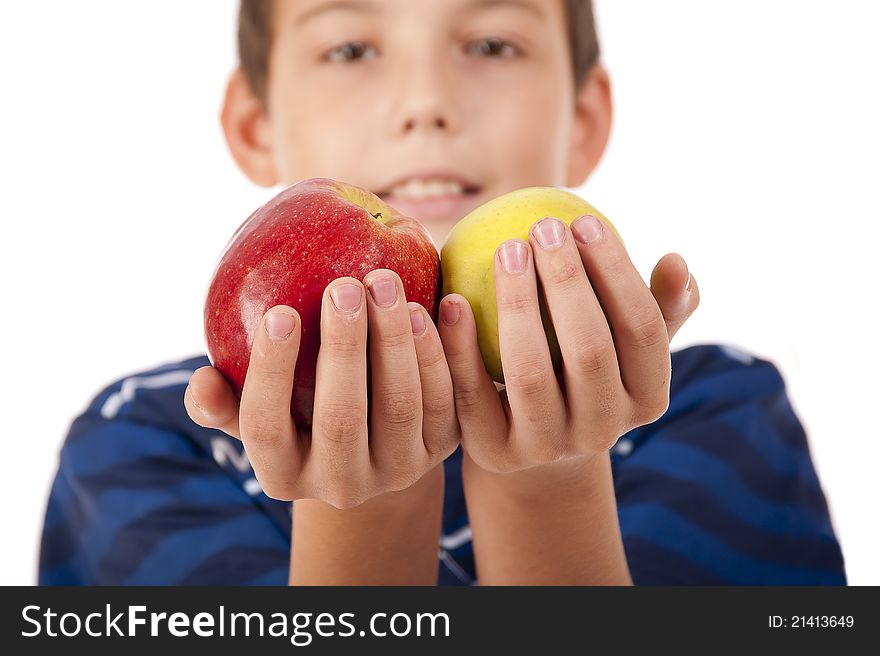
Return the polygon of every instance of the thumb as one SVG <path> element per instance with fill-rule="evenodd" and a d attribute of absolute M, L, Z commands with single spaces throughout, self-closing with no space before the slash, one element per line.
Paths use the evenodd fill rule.
<path fill-rule="evenodd" d="M 240 440 L 238 416 L 239 412 L 239 400 L 219 370 L 211 366 L 205 366 L 196 370 L 192 375 L 184 394 L 184 405 L 192 421 L 201 426 L 220 430 Z"/>
<path fill-rule="evenodd" d="M 688 266 L 682 257 L 675 253 L 669 253 L 660 260 L 652 272 L 650 287 L 664 317 L 670 342 L 681 327 L 697 308 L 699 304 L 699 290 L 695 279 L 689 272 Z"/>

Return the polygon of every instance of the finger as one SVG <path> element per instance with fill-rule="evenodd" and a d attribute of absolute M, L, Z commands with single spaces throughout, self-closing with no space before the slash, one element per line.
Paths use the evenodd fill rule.
<path fill-rule="evenodd" d="M 670 341 L 699 305 L 700 300 L 698 287 L 694 278 L 689 272 L 687 264 L 679 254 L 670 253 L 661 258 L 651 275 L 651 290 L 660 308 L 665 320 L 668 334 Z"/>
<path fill-rule="evenodd" d="M 300 343 L 301 323 L 299 315 L 293 308 L 283 305 L 274 307 L 265 313 L 254 336 L 248 368 L 243 386 L 239 417 L 242 441 L 257 478 L 266 494 L 272 498 L 287 499 L 296 483 L 302 459 L 297 441 L 297 431 L 291 416 L 291 399 L 295 366 Z"/>
<path fill-rule="evenodd" d="M 494 471 L 504 463 L 510 429 L 495 383 L 486 370 L 479 347 L 475 319 L 470 305 L 466 298 L 459 294 L 449 294 L 440 302 L 438 329 L 451 376 L 456 412 L 461 429 L 461 443 L 474 460 L 484 468 Z"/>
<path fill-rule="evenodd" d="M 370 449 L 376 466 L 397 490 L 408 487 L 427 466 L 428 456 L 422 437 L 422 398 L 418 364 L 410 318 L 402 282 L 396 273 L 387 269 L 376 269 L 363 278 L 368 290 L 369 345 L 371 370 L 370 437 Z"/>
<path fill-rule="evenodd" d="M 354 504 L 351 498 L 366 487 L 370 473 L 370 459 L 367 426 L 367 312 L 364 301 L 365 291 L 361 282 L 355 278 L 345 277 L 333 281 L 325 290 L 322 301 L 321 320 L 321 340 L 317 362 L 315 399 L 310 460 L 314 458 L 315 466 L 307 472 L 309 484 L 321 489 L 321 498 L 327 500 L 337 495 L 346 506 Z"/>
<path fill-rule="evenodd" d="M 668 405 L 670 370 L 669 340 L 662 314 L 655 299 L 632 263 L 621 241 L 598 218 L 588 215 L 577 219 L 571 227 L 588 276 L 607 317 L 612 333 L 623 384 L 641 417 L 663 413 Z"/>
<path fill-rule="evenodd" d="M 454 451 L 460 439 L 460 431 L 455 406 L 452 380 L 442 343 L 437 329 L 424 307 L 414 301 L 407 304 L 410 314 L 411 324 L 418 363 L 423 412 L 422 433 L 424 447 L 434 461 L 443 460 Z"/>
<path fill-rule="evenodd" d="M 513 445 L 515 450 L 530 448 L 532 454 L 548 449 L 548 455 L 563 452 L 565 434 L 564 427 L 567 419 L 565 402 L 555 376 L 546 334 L 541 319 L 533 257 L 529 243 L 519 239 L 510 239 L 501 244 L 496 251 L 494 261 L 494 279 L 498 317 L 499 344 L 506 390 L 512 412 L 513 438 L 523 443 Z M 542 437 L 539 443 L 533 443 L 535 434 Z"/>
<path fill-rule="evenodd" d="M 615 421 L 615 413 L 620 413 L 620 403 L 626 401 L 618 363 L 618 356 L 608 321 L 585 270 L 578 247 L 568 226 L 558 219 L 548 217 L 533 224 L 529 234 L 538 275 L 559 345 L 563 363 L 563 376 L 569 413 L 577 418 L 577 425 L 584 426 L 586 422 L 594 423 L 597 417 Z"/>
<path fill-rule="evenodd" d="M 184 396 L 184 405 L 191 419 L 197 424 L 204 427 L 218 429 L 240 440 L 239 423 L 239 400 L 220 371 L 210 365 L 198 369 L 192 374 Z"/>

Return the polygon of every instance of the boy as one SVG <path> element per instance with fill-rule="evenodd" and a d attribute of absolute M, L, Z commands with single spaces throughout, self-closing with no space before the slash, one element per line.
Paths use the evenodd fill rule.
<path fill-rule="evenodd" d="M 461 296 L 443 298 L 436 327 L 417 304 L 406 302 L 397 275 L 382 270 L 334 281 L 325 289 L 315 414 L 310 431 L 292 424 L 288 409 L 300 327 L 298 314 L 284 305 L 269 310 L 257 335 L 241 402 L 202 355 L 113 383 L 98 395 L 71 427 L 48 508 L 40 564 L 40 583 L 159 584 L 456 584 L 845 583 L 842 559 L 800 425 L 787 400 L 783 382 L 773 364 L 722 346 L 703 345 L 670 354 L 669 341 L 698 305 L 697 284 L 678 255 L 662 257 L 645 287 L 616 237 L 588 216 L 568 225 L 537 216 L 528 240 L 509 240 L 498 249 L 495 267 L 500 339 L 507 385 L 499 391 L 485 373 L 476 347 L 473 314 Z M 252 181 L 267 187 L 322 175 L 368 188 L 426 225 L 439 245 L 455 221 L 490 198 L 527 185 L 579 186 L 595 168 L 607 143 L 612 113 L 608 76 L 600 65 L 590 3 L 580 0 L 242 0 L 239 37 L 241 65 L 229 81 L 221 119 L 234 159 Z M 563 353 L 564 369 L 554 377 L 535 302 L 540 280 Z M 367 415 L 366 385 L 371 384 L 372 406 Z"/>

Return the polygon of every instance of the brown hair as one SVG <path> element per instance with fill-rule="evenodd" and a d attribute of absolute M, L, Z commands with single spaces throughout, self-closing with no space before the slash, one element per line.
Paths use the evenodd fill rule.
<path fill-rule="evenodd" d="M 265 103 L 269 56 L 271 45 L 273 0 L 241 0 L 240 4 L 237 39 L 240 64 L 243 72 L 256 96 Z M 593 11 L 592 0 L 563 0 L 568 28 L 568 34 L 575 88 L 580 89 L 589 71 L 598 61 L 600 52 Z"/>

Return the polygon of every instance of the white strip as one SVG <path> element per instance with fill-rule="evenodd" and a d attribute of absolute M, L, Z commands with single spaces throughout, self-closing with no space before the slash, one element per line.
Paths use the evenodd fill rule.
<path fill-rule="evenodd" d="M 261 493 L 262 489 L 259 483 L 256 478 L 252 478 L 244 481 L 243 487 L 246 493 L 251 496 L 255 496 Z"/>
<path fill-rule="evenodd" d="M 459 529 L 451 535 L 441 535 L 440 540 L 440 546 L 445 549 L 452 550 L 472 540 L 472 532 L 471 527 L 468 525 Z"/>
<path fill-rule="evenodd" d="M 123 380 L 120 390 L 110 395 L 101 408 L 101 416 L 107 419 L 111 419 L 115 417 L 122 406 L 133 399 L 137 390 L 142 388 L 147 389 L 155 389 L 187 383 L 193 373 L 193 370 L 176 370 L 146 377 L 132 377 Z"/>
<path fill-rule="evenodd" d="M 249 472 L 252 468 L 250 464 L 245 451 L 239 448 L 233 443 L 229 437 L 224 435 L 223 437 L 218 436 L 211 439 L 211 445 L 212 455 L 218 465 L 222 467 L 228 464 L 232 465 L 238 472 Z"/>
<path fill-rule="evenodd" d="M 443 561 L 454 575 L 461 581 L 465 583 L 473 584 L 473 580 L 470 576 L 445 550 L 441 548 L 438 553 L 439 558 Z"/>
<path fill-rule="evenodd" d="M 632 440 L 625 438 L 621 438 L 612 448 L 612 452 L 616 455 L 625 456 L 629 455 L 632 451 L 634 447 Z"/>
<path fill-rule="evenodd" d="M 719 346 L 721 351 L 733 359 L 735 359 L 746 365 L 750 365 L 754 363 L 755 359 L 753 356 L 743 350 L 731 345 L 723 344 Z"/>

